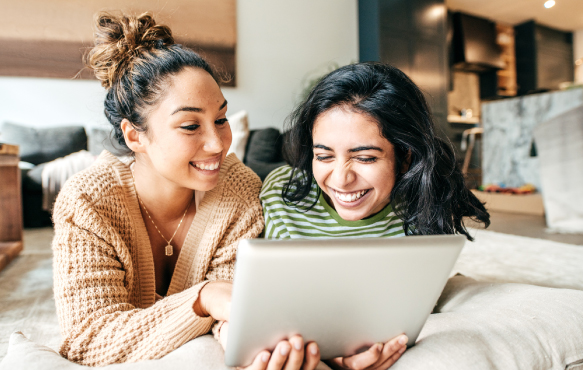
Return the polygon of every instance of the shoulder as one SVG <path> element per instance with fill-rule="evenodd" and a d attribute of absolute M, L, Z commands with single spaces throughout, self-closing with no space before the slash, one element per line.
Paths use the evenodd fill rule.
<path fill-rule="evenodd" d="M 259 193 L 260 192 L 262 183 L 258 175 L 240 161 L 234 154 L 230 154 L 224 161 L 221 181 L 226 193 L 228 193 L 238 197 L 248 204 L 258 201 Z"/>
<path fill-rule="evenodd" d="M 293 171 L 289 165 L 285 165 L 278 168 L 269 173 L 270 174 L 266 177 L 262 187 L 261 196 L 262 198 L 270 192 L 276 190 L 281 191 L 286 184 L 288 183 Z"/>
<path fill-rule="evenodd" d="M 54 218 L 58 217 L 60 212 L 68 209 L 70 211 L 78 210 L 81 205 L 91 205 L 98 201 L 108 197 L 123 194 L 123 177 L 132 176 L 128 166 L 110 153 L 104 151 L 91 166 L 68 179 L 60 191 L 55 203 L 54 210 Z"/>

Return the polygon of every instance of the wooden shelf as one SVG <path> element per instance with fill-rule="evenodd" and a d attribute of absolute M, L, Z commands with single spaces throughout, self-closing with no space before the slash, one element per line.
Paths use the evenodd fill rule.
<path fill-rule="evenodd" d="M 18 153 L 19 149 L 16 145 L 0 144 L 0 270 L 6 266 L 11 260 L 19 254 L 22 249 L 22 211 L 20 170 L 18 166 L 19 160 Z"/>
<path fill-rule="evenodd" d="M 505 68 L 501 70 L 497 71 L 498 83 L 498 95 L 503 96 L 515 96 L 517 91 L 516 72 L 515 43 L 514 30 L 511 25 L 497 24 L 496 27 L 498 35 L 497 40 L 504 40 L 503 44 L 498 42 L 498 46 L 502 49 L 501 57 L 505 64 Z"/>

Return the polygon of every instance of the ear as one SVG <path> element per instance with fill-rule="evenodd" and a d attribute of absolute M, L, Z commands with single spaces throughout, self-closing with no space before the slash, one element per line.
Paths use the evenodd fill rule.
<path fill-rule="evenodd" d="M 401 173 L 406 173 L 409 169 L 411 162 L 411 158 L 412 154 L 411 149 L 408 149 L 407 155 L 406 156 L 402 164 L 401 171 Z"/>
<path fill-rule="evenodd" d="M 145 152 L 145 146 L 140 140 L 142 136 L 140 132 L 136 130 L 129 120 L 124 118 L 121 123 L 120 127 L 123 133 L 126 144 L 134 153 L 141 153 Z"/>

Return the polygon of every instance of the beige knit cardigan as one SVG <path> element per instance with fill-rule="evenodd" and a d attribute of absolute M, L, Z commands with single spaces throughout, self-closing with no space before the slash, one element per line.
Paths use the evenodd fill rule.
<path fill-rule="evenodd" d="M 212 318 L 196 316 L 192 308 L 200 290 L 208 280 L 232 279 L 237 242 L 242 239 L 258 237 L 264 225 L 259 197 L 261 180 L 232 154 L 228 156 L 221 167 L 219 183 L 213 190 L 206 192 L 193 220 L 181 250 L 168 291 L 168 296 L 156 302 L 154 262 L 149 238 L 137 199 L 129 166 L 108 152 L 103 152 L 93 166 L 69 179 L 59 195 L 54 207 L 55 236 L 53 242 L 54 291 L 58 317 L 64 341 L 60 350 L 61 355 L 72 361 L 92 366 L 160 358 L 190 340 L 208 332 L 214 322 Z"/>

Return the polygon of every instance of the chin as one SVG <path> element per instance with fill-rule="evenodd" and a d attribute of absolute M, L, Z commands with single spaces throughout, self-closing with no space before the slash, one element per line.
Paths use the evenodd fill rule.
<path fill-rule="evenodd" d="M 201 184 L 195 189 L 197 190 L 204 191 L 206 192 L 214 189 L 218 185 L 218 181 L 217 181 L 210 184 L 209 183 Z"/>
<path fill-rule="evenodd" d="M 367 217 L 368 217 L 368 215 L 361 212 L 347 211 L 342 212 L 338 212 L 338 207 L 337 209 L 338 214 L 343 220 L 348 221 L 356 221 L 361 220 Z"/>
<path fill-rule="evenodd" d="M 213 189 L 217 186 L 219 181 L 218 178 L 216 180 L 206 181 L 200 181 L 202 180 L 196 181 L 192 181 L 190 187 L 194 190 L 202 191 L 206 192 L 209 191 Z"/>

